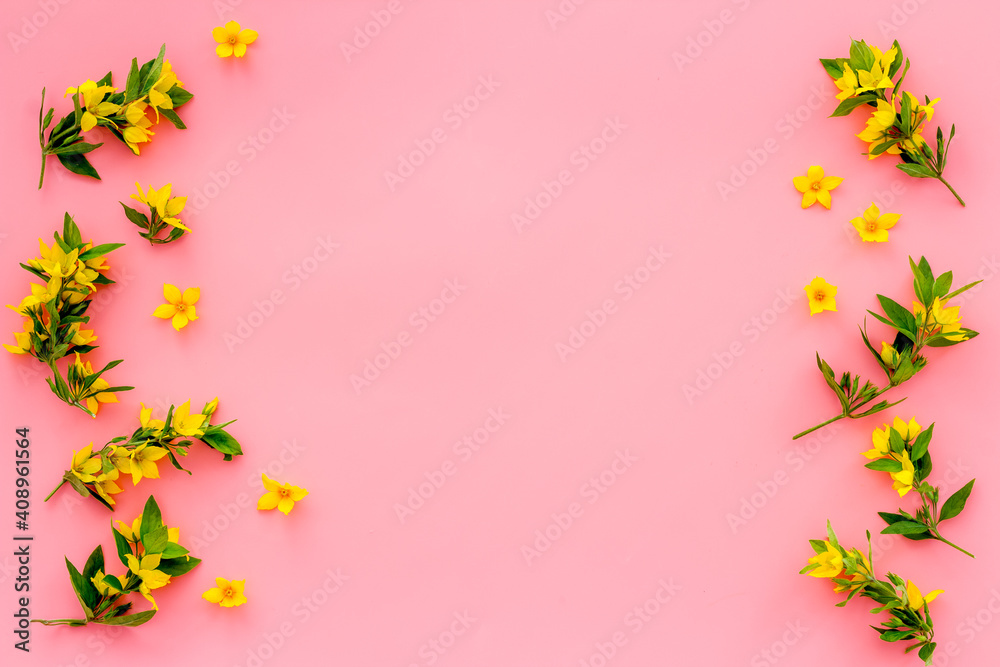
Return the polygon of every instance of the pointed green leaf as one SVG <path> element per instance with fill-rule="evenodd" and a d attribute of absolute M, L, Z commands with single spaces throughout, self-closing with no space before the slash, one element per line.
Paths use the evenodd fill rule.
<path fill-rule="evenodd" d="M 934 425 L 933 422 L 928 428 L 920 432 L 913 443 L 910 456 L 911 461 L 915 462 L 921 459 L 927 453 L 928 447 L 932 437 Z"/>
<path fill-rule="evenodd" d="M 974 478 L 950 497 L 943 505 L 940 512 L 940 520 L 946 520 L 954 517 L 961 513 L 964 509 L 968 498 L 972 491 L 975 480 Z"/>
<path fill-rule="evenodd" d="M 97 622 L 104 625 L 134 627 L 141 625 L 152 619 L 156 612 L 155 610 L 148 610 L 148 611 L 103 618 Z"/>
<path fill-rule="evenodd" d="M 865 467 L 872 470 L 888 472 L 898 472 L 902 471 L 902 463 L 896 459 L 890 458 L 884 458 L 882 459 L 877 459 L 865 464 Z"/>
<path fill-rule="evenodd" d="M 97 180 L 101 180 L 98 173 L 85 156 L 81 154 L 77 154 L 63 155 L 55 155 L 63 166 L 73 173 L 93 178 Z"/>
<path fill-rule="evenodd" d="M 884 311 L 899 331 L 914 333 L 916 330 L 916 325 L 914 315 L 907 309 L 890 298 L 883 295 L 876 295 Z"/>
<path fill-rule="evenodd" d="M 152 494 L 147 500 L 142 515 L 140 533 L 143 535 L 150 533 L 164 526 L 160 510 Z"/>
<path fill-rule="evenodd" d="M 876 97 L 869 95 L 862 95 L 855 97 L 850 97 L 840 102 L 830 117 L 840 117 L 849 115 L 854 109 L 862 105 L 876 102 Z"/>
<path fill-rule="evenodd" d="M 910 521 L 899 521 L 888 526 L 881 531 L 882 534 L 896 534 L 905 535 L 922 533 L 928 531 L 927 525 L 921 523 Z"/>

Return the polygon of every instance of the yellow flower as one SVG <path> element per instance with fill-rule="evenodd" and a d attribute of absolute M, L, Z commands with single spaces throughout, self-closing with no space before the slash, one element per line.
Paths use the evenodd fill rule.
<path fill-rule="evenodd" d="M 137 193 L 129 196 L 149 206 L 151 210 L 155 210 L 160 219 L 164 222 L 185 231 L 190 232 L 189 228 L 183 225 L 177 215 L 185 208 L 187 196 L 170 198 L 172 185 L 169 183 L 157 190 L 149 186 L 147 195 L 143 194 L 140 184 L 136 182 Z"/>
<path fill-rule="evenodd" d="M 893 458 L 899 461 L 902 465 L 902 470 L 898 472 L 890 472 L 890 477 L 894 480 L 892 488 L 898 492 L 901 498 L 912 489 L 914 478 L 914 467 L 907 451 L 904 451 L 898 454 L 893 454 Z"/>
<path fill-rule="evenodd" d="M 862 240 L 869 242 L 884 242 L 888 240 L 888 229 L 892 228 L 900 218 L 900 214 L 892 213 L 881 214 L 878 207 L 873 202 L 861 217 L 852 218 L 851 222 L 859 233 Z"/>
<path fill-rule="evenodd" d="M 159 565 L 161 560 L 160 554 L 144 555 L 141 560 L 128 553 L 126 557 L 130 572 L 141 580 L 139 592 L 153 604 L 153 610 L 159 610 L 151 594 L 151 590 L 163 587 L 170 581 L 170 576 L 156 569 Z"/>
<path fill-rule="evenodd" d="M 811 564 L 815 563 L 819 566 L 807 573 L 811 576 L 822 578 L 831 578 L 836 577 L 843 571 L 843 557 L 840 551 L 829 542 L 824 540 L 826 551 L 817 554 L 807 561 Z"/>
<path fill-rule="evenodd" d="M 83 112 L 81 120 L 81 131 L 88 131 L 97 125 L 98 120 L 107 120 L 107 117 L 119 113 L 120 105 L 102 101 L 107 95 L 116 91 L 118 89 L 108 86 L 99 86 L 93 81 L 88 79 L 77 88 L 72 87 L 68 88 L 64 96 L 79 93 L 81 98 L 81 108 Z"/>
<path fill-rule="evenodd" d="M 129 124 L 121 130 L 124 140 L 134 154 L 139 155 L 139 149 L 138 144 L 148 142 L 155 133 L 149 129 L 153 123 L 146 115 L 146 111 L 149 105 L 143 100 L 139 99 L 129 104 L 125 112 L 125 117 Z"/>
<path fill-rule="evenodd" d="M 884 55 L 878 47 L 869 45 L 875 60 L 870 70 L 859 70 L 857 76 L 859 85 L 857 93 L 887 88 L 893 86 L 893 82 L 889 78 L 887 73 L 896 56 L 896 48 L 892 47 Z"/>
<path fill-rule="evenodd" d="M 31 352 L 31 334 L 34 330 L 33 322 L 29 319 L 23 320 L 23 332 L 14 332 L 16 345 L 3 344 L 3 347 L 13 354 L 25 354 Z"/>
<path fill-rule="evenodd" d="M 70 341 L 73 345 L 78 346 L 89 345 L 96 341 L 97 338 L 93 330 L 87 330 L 81 329 L 79 323 L 74 322 L 70 324 L 69 330 L 72 334 Z"/>
<path fill-rule="evenodd" d="M 100 496 L 110 505 L 114 505 L 115 501 L 111 496 L 122 492 L 123 490 L 116 482 L 119 476 L 119 470 L 113 467 L 108 473 L 104 473 L 96 477 L 94 484 L 95 489 Z"/>
<path fill-rule="evenodd" d="M 231 56 L 242 57 L 246 54 L 248 44 L 253 43 L 259 35 L 256 31 L 248 29 L 241 29 L 240 24 L 235 21 L 228 21 L 225 26 L 212 28 L 213 39 L 217 42 L 216 52 L 219 57 L 227 57 Z"/>
<path fill-rule="evenodd" d="M 835 299 L 837 292 L 837 287 L 829 284 L 822 278 L 817 276 L 804 288 L 807 294 L 811 316 L 826 310 L 836 311 L 836 303 Z"/>
<path fill-rule="evenodd" d="M 231 581 L 220 577 L 216 579 L 216 587 L 204 592 L 202 597 L 206 600 L 212 603 L 217 603 L 224 607 L 234 607 L 246 603 L 247 599 L 244 593 L 245 584 L 245 580 L 235 580 Z"/>
<path fill-rule="evenodd" d="M 830 209 L 831 205 L 830 191 L 840 185 L 844 178 L 839 177 L 824 177 L 824 169 L 820 166 L 810 166 L 806 176 L 797 176 L 793 178 L 793 184 L 798 191 L 803 193 L 801 208 L 807 208 L 818 201 L 825 208 Z"/>
<path fill-rule="evenodd" d="M 897 350 L 887 342 L 883 341 L 880 357 L 887 368 L 894 369 L 899 365 L 901 358 Z"/>
<path fill-rule="evenodd" d="M 883 154 L 899 155 L 901 151 L 899 144 L 901 137 L 899 133 L 892 126 L 886 127 L 873 115 L 866 123 L 866 128 L 856 136 L 869 144 L 867 153 L 869 160 L 874 159 Z M 891 143 L 891 145 L 880 153 L 875 152 L 876 148 L 886 143 Z"/>
<path fill-rule="evenodd" d="M 858 81 L 856 75 L 849 65 L 845 62 L 843 66 L 842 76 L 833 83 L 842 91 L 837 94 L 836 98 L 842 101 L 845 99 L 857 96 Z"/>
<path fill-rule="evenodd" d="M 168 94 L 169 90 L 176 85 L 182 85 L 173 71 L 169 60 L 165 59 L 162 64 L 160 76 L 156 83 L 150 90 L 148 96 L 149 104 L 154 110 L 159 119 L 159 109 L 173 109 L 173 104 L 172 99 Z"/>
<path fill-rule="evenodd" d="M 912 610 L 917 611 L 923 608 L 925 603 L 929 604 L 932 601 L 940 594 L 944 592 L 941 588 L 927 594 L 926 596 L 922 595 L 919 589 L 911 580 L 907 580 L 906 590 L 906 594 L 908 605 Z"/>
<path fill-rule="evenodd" d="M 147 478 L 159 478 L 158 469 L 155 462 L 168 454 L 167 450 L 161 447 L 150 447 L 145 443 L 139 445 L 131 452 L 130 461 L 130 469 L 134 486 L 144 477 Z"/>
<path fill-rule="evenodd" d="M 872 433 L 873 449 L 863 453 L 869 459 L 881 458 L 891 456 L 890 444 L 890 430 L 895 430 L 904 442 L 911 443 L 923 429 L 913 417 L 908 422 L 904 422 L 901 418 L 896 416 L 892 425 L 883 424 L 883 429 L 876 428 Z"/>
<path fill-rule="evenodd" d="M 157 307 L 153 314 L 154 316 L 165 319 L 172 319 L 172 326 L 178 331 L 187 325 L 190 321 L 198 319 L 195 306 L 200 296 L 200 289 L 195 287 L 186 289 L 182 295 L 179 289 L 171 284 L 164 284 L 164 296 L 168 302 Z"/>
<path fill-rule="evenodd" d="M 92 482 L 96 479 L 96 475 L 101 472 L 102 468 L 100 457 L 93 457 L 92 451 L 93 443 L 78 451 L 74 451 L 70 471 L 83 482 Z"/>
<path fill-rule="evenodd" d="M 138 544 L 141 539 L 141 522 L 142 516 L 135 518 L 130 526 L 121 521 L 117 521 L 117 529 L 127 541 L 133 544 Z M 179 541 L 179 528 L 168 528 L 168 541 L 177 544 Z"/>
<path fill-rule="evenodd" d="M 119 402 L 115 393 L 103 392 L 101 390 L 110 387 L 109 383 L 102 378 L 98 378 L 91 385 L 88 391 L 98 391 L 95 395 L 86 398 L 85 402 L 87 408 L 95 418 L 98 413 L 101 403 L 115 403 Z M 88 376 L 93 375 L 93 371 L 90 361 L 82 362 L 79 353 L 76 353 L 73 365 L 82 380 Z"/>
<path fill-rule="evenodd" d="M 190 400 L 188 400 L 174 411 L 171 420 L 171 427 L 180 435 L 190 437 L 198 437 L 204 434 L 202 427 L 208 417 L 203 413 L 190 414 Z"/>
<path fill-rule="evenodd" d="M 206 404 L 201 413 L 207 417 L 211 417 L 217 409 L 219 401 L 218 396 Z"/>
<path fill-rule="evenodd" d="M 937 333 L 939 328 L 941 333 L 950 334 L 945 336 L 946 339 L 956 341 L 967 340 L 967 335 L 958 332 L 962 329 L 960 322 L 962 318 L 959 314 L 960 307 L 945 308 L 946 302 L 936 296 L 932 303 L 930 320 L 927 316 L 926 309 L 920 302 L 913 302 L 913 307 L 916 323 L 931 333 Z"/>
<path fill-rule="evenodd" d="M 8 307 L 23 316 L 28 316 L 29 310 L 36 306 L 45 304 L 59 299 L 61 295 L 62 279 L 57 276 L 53 276 L 45 286 L 40 285 L 33 283 L 30 284 L 31 294 L 25 297 L 18 306 L 9 305 Z"/>
<path fill-rule="evenodd" d="M 152 409 L 145 407 L 144 403 L 140 403 L 140 423 L 142 428 L 145 429 L 151 430 L 154 435 L 159 435 L 165 426 L 165 421 L 151 418 Z"/>
<path fill-rule="evenodd" d="M 98 594 L 102 596 L 106 596 L 110 593 L 114 593 L 121 592 L 126 586 L 127 577 L 122 575 L 117 575 L 116 577 L 118 581 L 118 590 L 116 590 L 104 582 L 105 573 L 101 570 L 98 570 L 94 577 L 91 580 L 97 590 Z"/>
<path fill-rule="evenodd" d="M 118 471 L 128 474 L 131 474 L 131 452 L 126 447 L 120 446 L 115 446 L 108 458 Z"/>
<path fill-rule="evenodd" d="M 295 503 L 308 495 L 308 491 L 288 483 L 282 484 L 268 478 L 266 474 L 262 473 L 262 480 L 266 491 L 258 501 L 258 510 L 270 510 L 276 507 L 287 516 Z"/>
<path fill-rule="evenodd" d="M 872 575 L 872 570 L 870 562 L 867 557 L 854 550 L 855 557 L 860 556 L 862 560 L 854 566 L 848 573 L 851 577 L 849 584 L 835 583 L 834 591 L 839 593 L 846 592 L 863 587 Z"/>

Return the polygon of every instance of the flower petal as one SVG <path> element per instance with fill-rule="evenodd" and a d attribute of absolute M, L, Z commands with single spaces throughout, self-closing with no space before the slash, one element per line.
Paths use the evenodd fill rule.
<path fill-rule="evenodd" d="M 165 283 L 163 290 L 164 297 L 169 303 L 176 304 L 181 302 L 182 296 L 180 290 L 175 286 L 171 284 Z"/>
<path fill-rule="evenodd" d="M 228 57 L 233 55 L 234 50 L 232 44 L 226 42 L 217 45 L 216 52 L 219 57 Z"/>
<path fill-rule="evenodd" d="M 284 497 L 279 500 L 277 506 L 278 510 L 282 512 L 287 516 L 294 506 L 294 501 L 290 498 Z"/>
<path fill-rule="evenodd" d="M 242 29 L 239 33 L 237 37 L 238 42 L 244 44 L 250 44 L 254 42 L 258 37 L 258 32 L 250 29 Z"/>
<path fill-rule="evenodd" d="M 214 41 L 221 44 L 227 42 L 228 36 L 224 27 L 220 26 L 212 28 L 212 34 Z"/>
<path fill-rule="evenodd" d="M 183 294 L 182 300 L 184 304 L 189 305 L 194 305 L 199 300 L 200 296 L 200 289 L 196 287 L 192 287 L 185 290 Z"/>
<path fill-rule="evenodd" d="M 804 176 L 797 176 L 793 178 L 793 183 L 796 189 L 800 192 L 805 192 L 810 189 L 811 184 L 808 178 Z"/>
<path fill-rule="evenodd" d="M 204 592 L 202 596 L 204 599 L 212 603 L 220 603 L 223 599 L 223 591 L 219 588 L 213 588 Z"/>
<path fill-rule="evenodd" d="M 820 182 L 821 188 L 825 190 L 830 190 L 834 189 L 842 183 L 844 179 L 841 177 L 824 177 Z"/>
<path fill-rule="evenodd" d="M 827 190 L 821 189 L 816 194 L 817 201 L 826 209 L 830 209 L 831 205 L 831 195 Z"/>
<path fill-rule="evenodd" d="M 175 330 L 179 331 L 188 324 L 189 320 L 186 314 L 182 312 L 177 312 L 172 319 L 172 325 L 175 329 Z"/>
<path fill-rule="evenodd" d="M 810 166 L 807 172 L 808 177 L 812 182 L 821 181 L 824 177 L 824 171 L 822 167 L 813 165 L 815 166 Z"/>
<path fill-rule="evenodd" d="M 801 207 L 804 209 L 809 207 L 814 204 L 817 200 L 817 194 L 815 190 L 809 189 L 804 192 Z"/>
<path fill-rule="evenodd" d="M 176 312 L 176 307 L 171 304 L 162 304 L 155 309 L 153 316 L 165 319 L 172 318 Z"/>
<path fill-rule="evenodd" d="M 241 57 L 245 56 L 247 49 L 246 44 L 240 43 L 236 43 L 233 47 L 233 54 L 237 57 Z"/>
<path fill-rule="evenodd" d="M 262 495 L 260 499 L 259 498 L 257 509 L 260 510 L 271 510 L 278 506 L 280 495 L 272 490 Z"/>

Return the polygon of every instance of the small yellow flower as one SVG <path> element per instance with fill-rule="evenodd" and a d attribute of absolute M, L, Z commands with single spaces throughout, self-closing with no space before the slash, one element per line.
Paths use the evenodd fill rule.
<path fill-rule="evenodd" d="M 911 443 L 923 429 L 913 417 L 907 423 L 897 416 L 891 426 L 884 424 L 882 429 L 876 428 L 872 434 L 873 448 L 863 453 L 868 459 L 884 458 L 892 455 L 890 451 L 890 430 L 895 430 L 904 442 Z"/>
<path fill-rule="evenodd" d="M 811 316 L 826 310 L 837 311 L 835 298 L 837 293 L 837 287 L 827 283 L 823 278 L 816 276 L 804 289 L 807 294 Z"/>
<path fill-rule="evenodd" d="M 207 418 L 205 414 L 200 413 L 190 414 L 190 400 L 188 400 L 174 411 L 171 420 L 171 426 L 180 436 L 194 437 L 198 437 L 204 434 L 204 430 L 201 428 Z"/>
<path fill-rule="evenodd" d="M 117 521 L 117 530 L 127 541 L 133 544 L 139 543 L 141 539 L 141 524 L 142 516 L 135 518 L 131 526 L 121 521 Z M 168 527 L 168 541 L 177 544 L 179 540 L 179 528 L 176 527 L 172 528 Z"/>
<path fill-rule="evenodd" d="M 245 585 L 245 580 L 234 580 L 230 581 L 224 578 L 218 577 L 216 580 L 216 587 L 204 592 L 202 598 L 212 603 L 216 603 L 223 607 L 233 607 L 241 605 L 248 601 L 244 593 Z"/>
<path fill-rule="evenodd" d="M 927 594 L 926 596 L 922 595 L 919 589 L 911 580 L 907 580 L 906 591 L 908 606 L 915 611 L 922 609 L 925 603 L 929 604 L 932 601 L 940 594 L 944 592 L 941 588 Z"/>
<path fill-rule="evenodd" d="M 870 562 L 867 557 L 854 550 L 853 551 L 855 557 L 860 555 L 861 561 L 846 573 L 851 576 L 849 584 L 835 583 L 834 591 L 839 593 L 844 592 L 849 592 L 853 590 L 862 588 L 868 581 L 872 574 L 872 568 Z"/>
<path fill-rule="evenodd" d="M 120 109 L 119 105 L 101 100 L 118 89 L 108 86 L 99 86 L 93 81 L 88 79 L 77 88 L 68 88 L 64 96 L 79 93 L 81 100 L 80 106 L 83 111 L 81 122 L 81 131 L 88 131 L 96 126 L 99 120 L 106 120 L 108 116 L 116 114 Z"/>
<path fill-rule="evenodd" d="M 94 481 L 94 486 L 97 493 L 110 505 L 114 505 L 115 501 L 111 496 L 122 492 L 123 490 L 116 482 L 119 476 L 119 469 L 113 468 L 108 472 L 97 476 Z"/>
<path fill-rule="evenodd" d="M 898 366 L 901 361 L 901 358 L 899 352 L 887 342 L 883 341 L 880 353 L 880 357 L 887 368 L 894 369 Z"/>
<path fill-rule="evenodd" d="M 268 478 L 266 474 L 262 473 L 262 478 L 266 493 L 261 496 L 258 503 L 258 510 L 270 510 L 276 507 L 287 516 L 295 503 L 308 495 L 308 491 L 288 483 L 282 484 Z"/>
<path fill-rule="evenodd" d="M 168 454 L 167 450 L 161 447 L 150 447 L 145 443 L 139 445 L 131 452 L 130 461 L 130 471 L 132 476 L 133 484 L 136 485 L 143 477 L 152 479 L 159 478 L 158 469 L 155 462 Z"/>
<path fill-rule="evenodd" d="M 154 435 L 159 435 L 163 430 L 165 426 L 165 421 L 151 418 L 152 409 L 145 406 L 144 403 L 140 403 L 141 406 L 139 419 L 142 428 L 151 430 Z"/>
<path fill-rule="evenodd" d="M 84 482 L 93 482 L 102 469 L 100 457 L 94 457 L 92 451 L 93 443 L 92 443 L 78 451 L 74 451 L 70 472 Z"/>
<path fill-rule="evenodd" d="M 33 321 L 27 318 L 23 322 L 23 332 L 14 332 L 16 345 L 12 345 L 4 343 L 3 347 L 13 354 L 26 354 L 31 352 L 31 334 L 34 330 Z"/>
<path fill-rule="evenodd" d="M 125 116 L 129 124 L 121 129 L 124 141 L 136 156 L 140 154 L 138 144 L 148 142 L 155 133 L 149 129 L 153 124 L 146 114 L 149 104 L 140 98 L 129 104 L 125 111 Z"/>
<path fill-rule="evenodd" d="M 96 419 L 101 403 L 115 403 L 119 402 L 115 393 L 111 392 L 105 392 L 99 391 L 110 387 L 109 383 L 102 378 L 97 378 L 90 387 L 88 391 L 98 391 L 95 395 L 86 398 L 85 402 L 87 408 Z M 79 353 L 76 353 L 74 364 L 75 369 L 82 379 L 94 374 L 90 361 L 82 362 Z"/>
<path fill-rule="evenodd" d="M 843 557 L 839 550 L 828 541 L 823 540 L 827 550 L 817 554 L 808 560 L 810 564 L 814 563 L 819 566 L 806 573 L 810 576 L 825 578 L 833 578 L 838 576 L 843 570 Z"/>
<path fill-rule="evenodd" d="M 151 210 L 155 210 L 160 220 L 174 227 L 190 232 L 189 228 L 182 224 L 178 216 L 185 206 L 187 197 L 171 197 L 172 184 L 168 183 L 157 191 L 150 185 L 147 192 L 144 196 L 140 184 L 136 181 L 137 194 L 130 195 L 130 197 L 149 206 Z"/>
<path fill-rule="evenodd" d="M 940 326 L 940 333 L 951 334 L 945 336 L 946 340 L 961 341 L 968 339 L 966 335 L 959 332 L 961 328 L 961 316 L 959 315 L 960 307 L 945 308 L 947 302 L 935 296 L 931 309 L 931 315 L 928 320 L 926 309 L 920 302 L 913 302 L 913 310 L 916 322 L 920 326 L 925 328 L 932 333 L 936 333 Z"/>
<path fill-rule="evenodd" d="M 256 31 L 248 29 L 241 29 L 240 24 L 235 21 L 229 21 L 224 26 L 212 28 L 213 39 L 217 42 L 216 52 L 219 57 L 227 57 L 231 56 L 242 57 L 246 54 L 248 44 L 253 43 L 259 35 Z"/>
<path fill-rule="evenodd" d="M 797 176 L 793 178 L 793 183 L 796 189 L 803 194 L 801 208 L 807 208 L 818 202 L 828 210 L 831 206 L 831 200 L 830 191 L 840 185 L 843 181 L 843 177 L 824 176 L 824 169 L 820 166 L 810 166 L 806 176 Z"/>
<path fill-rule="evenodd" d="M 187 325 L 190 321 L 198 319 L 195 305 L 200 297 L 200 289 L 195 287 L 186 289 L 182 294 L 178 288 L 171 284 L 164 284 L 164 296 L 168 302 L 157 307 L 152 315 L 164 319 L 172 319 L 172 326 L 178 331 Z"/>
<path fill-rule="evenodd" d="M 901 498 L 913 488 L 914 477 L 915 469 L 907 451 L 904 451 L 898 454 L 893 454 L 893 458 L 899 460 L 902 465 L 902 470 L 897 472 L 890 472 L 890 477 L 894 480 L 892 488 L 898 492 Z"/>
<path fill-rule="evenodd" d="M 127 554 L 126 558 L 130 572 L 140 578 L 140 585 L 139 592 L 152 603 L 154 611 L 159 609 L 151 594 L 151 590 L 163 587 L 170 581 L 170 576 L 158 570 L 161 559 L 161 554 L 144 555 L 140 560 L 131 554 Z"/>
<path fill-rule="evenodd" d="M 91 580 L 97 590 L 98 594 L 102 596 L 106 596 L 110 593 L 117 593 L 122 591 L 126 585 L 127 577 L 122 575 L 116 575 L 118 582 L 118 590 L 115 590 L 104 581 L 105 574 L 102 570 L 98 570 L 94 577 Z"/>
<path fill-rule="evenodd" d="M 853 218 L 851 222 L 859 233 L 862 240 L 869 242 L 884 242 L 888 240 L 888 229 L 892 228 L 900 218 L 900 214 L 892 213 L 880 214 L 878 206 L 873 203 L 865 211 L 862 217 Z"/>

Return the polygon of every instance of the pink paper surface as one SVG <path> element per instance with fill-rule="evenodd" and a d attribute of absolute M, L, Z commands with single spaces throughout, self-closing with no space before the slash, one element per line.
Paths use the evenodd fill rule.
<path fill-rule="evenodd" d="M 845 544 L 859 546 L 883 525 L 876 513 L 915 505 L 892 491 L 887 475 L 863 469 L 872 430 L 897 415 L 935 425 L 933 477 L 948 492 L 977 477 L 968 508 L 944 533 L 977 555 L 974 561 L 939 543 L 876 537 L 875 566 L 945 592 L 933 605 L 940 665 L 993 666 L 997 652 L 998 581 L 996 403 L 998 230 L 994 212 L 997 88 L 992 69 L 997 8 L 990 4 L 848 0 L 841 3 L 573 1 L 503 2 L 174 2 L 11 0 L 3 8 L 0 265 L 3 303 L 19 302 L 30 277 L 19 267 L 71 212 L 88 239 L 128 244 L 110 256 L 115 280 L 90 313 L 100 341 L 94 364 L 122 358 L 112 382 L 136 386 L 93 420 L 52 397 L 35 360 L 1 354 L 3 452 L 13 453 L 16 427 L 31 428 L 31 530 L 15 530 L 13 465 L 0 471 L 0 597 L 5 665 L 376 665 L 381 666 L 918 665 L 917 657 L 878 640 L 864 599 L 839 610 L 829 583 L 798 575 L 829 518 Z M 36 618 L 79 616 L 62 557 L 81 565 L 98 542 L 114 556 L 107 510 L 65 488 L 43 505 L 76 449 L 133 431 L 139 408 L 215 398 L 246 454 L 229 464 L 199 444 L 187 459 L 192 476 L 171 469 L 120 495 L 114 518 L 132 521 L 151 492 L 203 564 L 158 593 L 159 614 L 134 630 L 31 626 L 30 654 L 15 650 L 15 535 L 31 534 L 30 612 Z M 883 415 L 835 425 L 794 444 L 790 435 L 836 413 L 837 406 L 814 364 L 817 350 L 836 368 L 878 377 L 856 329 L 881 293 L 910 304 L 909 256 L 922 256 L 960 283 L 985 280 L 962 300 L 964 322 L 983 335 L 956 348 L 930 351 L 928 369 L 888 397 L 907 401 Z M 111 137 L 92 157 L 102 182 L 69 175 L 51 159 L 39 193 L 36 115 L 43 85 L 59 117 L 70 108 L 61 91 L 112 70 L 121 87 L 131 58 L 150 60 L 164 41 L 175 71 L 195 97 L 182 111 L 188 130 L 163 127 L 137 159 Z M 934 121 L 959 127 L 946 174 L 969 204 L 963 210 L 939 182 L 907 178 L 888 156 L 869 163 L 857 138 L 864 115 L 830 119 L 836 89 L 816 59 L 846 55 L 850 36 L 883 46 L 898 38 L 912 63 L 907 88 L 941 98 Z M 186 194 L 192 235 L 168 247 L 150 247 L 121 214 L 136 181 Z M 153 316 L 165 283 L 201 287 L 200 318 L 180 333 Z M 791 180 L 815 163 L 845 179 L 828 210 L 802 208 Z M 255 510 L 262 470 L 311 492 L 289 516 Z M 873 202 L 902 216 L 886 244 L 862 244 L 849 221 Z M 244 59 L 216 58 L 210 30 L 232 18 L 261 34 Z M 246 580 L 247 605 L 223 610 L 200 599 L 218 576 Z M 818 274 L 839 287 L 837 311 L 810 317 L 802 287 Z M 21 322 L 5 309 L 3 342 Z M 886 331 L 868 318 L 875 341 Z"/>

